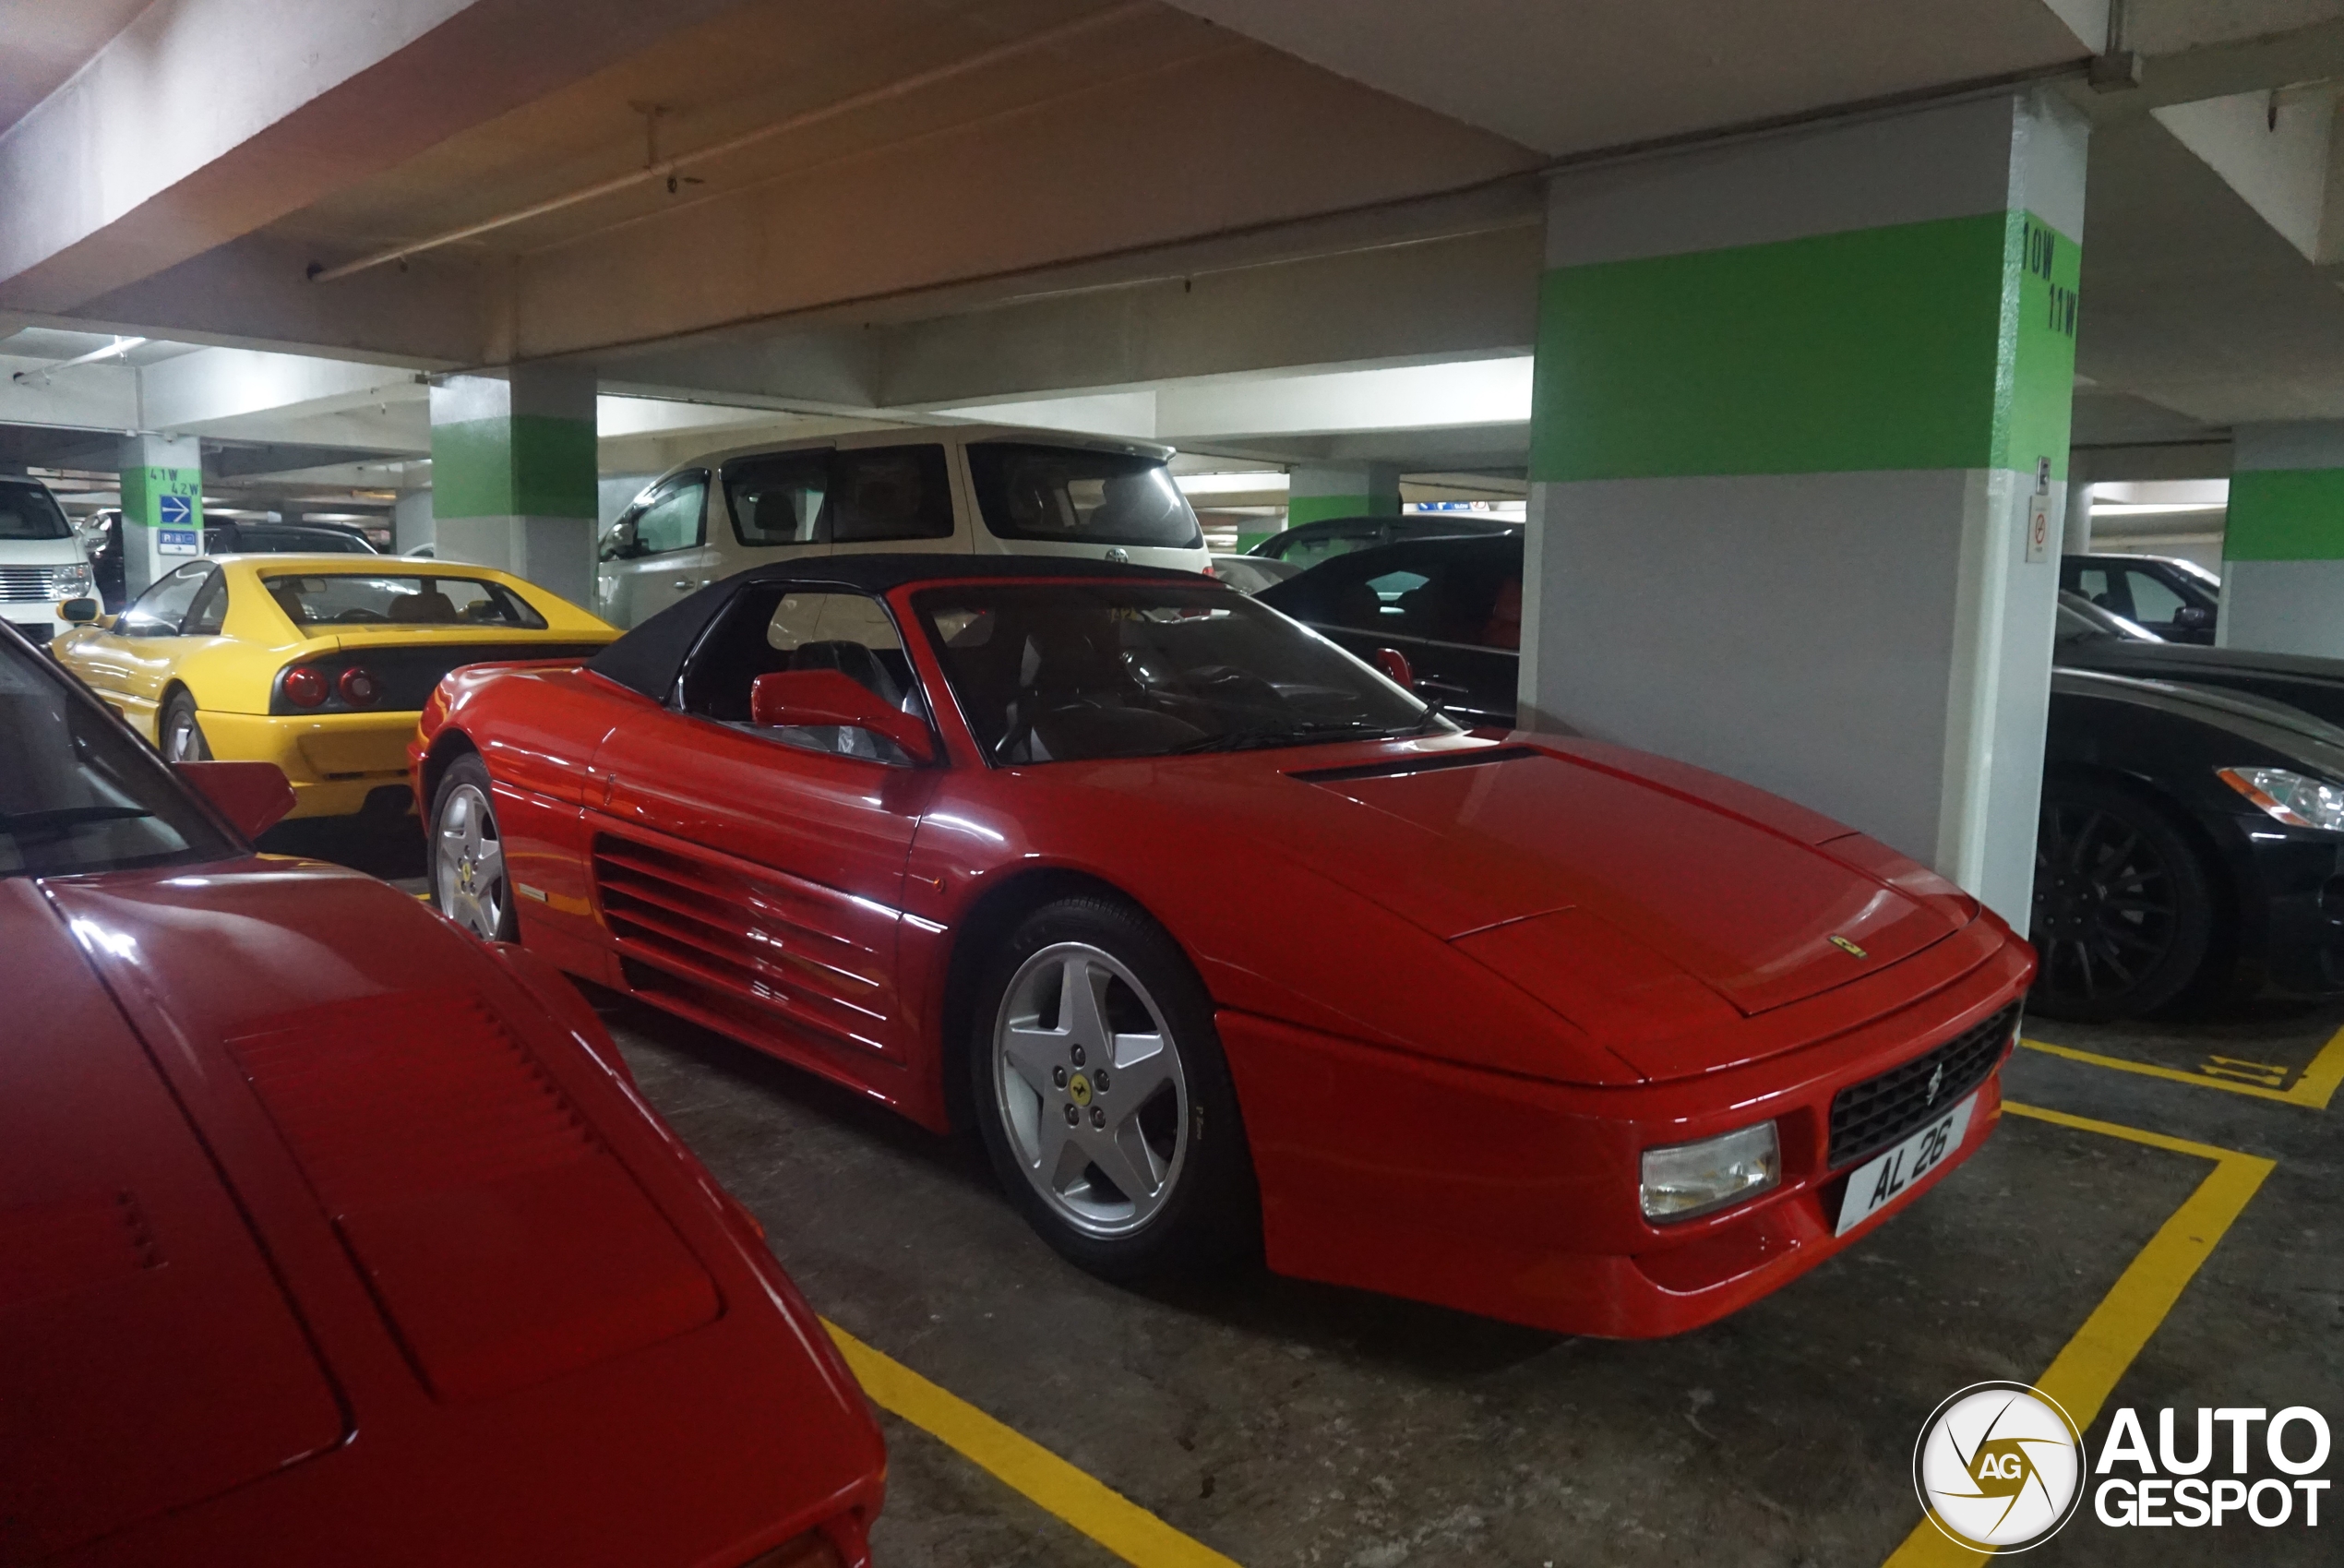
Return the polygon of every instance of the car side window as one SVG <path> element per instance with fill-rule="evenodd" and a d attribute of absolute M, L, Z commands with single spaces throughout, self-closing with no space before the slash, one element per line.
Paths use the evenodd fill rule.
<path fill-rule="evenodd" d="M 2171 623 L 2186 604 L 2180 594 L 2157 575 L 2147 571 L 2135 569 L 2125 572 L 2132 604 L 2131 618 L 2147 623 L 2159 624 Z"/>
<path fill-rule="evenodd" d="M 933 442 L 901 446 L 842 449 L 831 454 L 829 488 L 821 508 L 825 537 L 836 544 L 951 537 L 954 531 L 953 510 L 943 446 Z"/>
<path fill-rule="evenodd" d="M 227 598 L 224 574 L 215 569 L 204 581 L 192 602 L 184 627 L 186 635 L 219 636 L 223 629 Z"/>
<path fill-rule="evenodd" d="M 795 748 L 889 762 L 909 762 L 894 744 L 858 727 L 832 725 L 761 728 L 751 725 L 750 688 L 758 676 L 785 670 L 831 670 L 845 675 L 901 712 L 925 716 L 927 708 L 893 619 L 880 601 L 867 594 L 772 584 L 743 591 L 703 640 L 683 675 L 680 700 L 683 710 Z"/>
<path fill-rule="evenodd" d="M 215 569 L 209 562 L 194 562 L 183 567 L 150 585 L 123 614 L 114 629 L 126 636 L 166 636 L 178 634 L 197 594 Z"/>
<path fill-rule="evenodd" d="M 2087 567 L 2076 573 L 2074 591 L 2096 604 L 2128 618 L 2133 618 L 2131 595 L 2125 590 L 2123 574 L 2097 567 Z"/>
<path fill-rule="evenodd" d="M 816 544 L 820 539 L 819 523 L 830 484 L 830 449 L 820 449 L 760 456 L 724 464 L 722 480 L 736 540 L 746 546 L 778 546 Z"/>
<path fill-rule="evenodd" d="M 701 543 L 706 486 L 705 477 L 697 476 L 672 483 L 640 505 L 632 519 L 632 556 L 655 555 L 696 546 Z"/>

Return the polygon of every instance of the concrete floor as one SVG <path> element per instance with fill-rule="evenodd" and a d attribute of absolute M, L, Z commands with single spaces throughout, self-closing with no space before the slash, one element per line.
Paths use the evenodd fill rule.
<path fill-rule="evenodd" d="M 1755 1307 L 1708 1329 L 1656 1345 L 1565 1338 L 1380 1297 L 1260 1276 L 1143 1294 L 1104 1285 L 1062 1263 L 1012 1215 L 978 1157 L 757 1052 L 611 993 L 591 993 L 652 1100 L 768 1228 L 772 1247 L 817 1308 L 845 1328 L 1241 1564 L 1385 1568 L 1441 1564 L 1872 1564 L 1888 1558 L 1919 1519 L 1908 1469 L 1919 1426 L 1944 1395 L 1979 1379 L 2035 1380 L 2211 1167 L 2205 1160 L 2099 1133 L 2010 1116 L 1980 1155 L 1870 1239 Z M 2336 1110 L 2326 1112 L 2023 1050 L 2007 1070 L 2012 1100 L 2274 1158 L 2278 1164 L 2123 1376 L 2107 1407 L 2139 1406 L 2155 1442 L 2156 1408 L 2233 1406 L 2313 1405 L 2339 1430 L 2326 1475 L 2344 1473 L 2344 1272 Z M 890 1417 L 891 1491 L 874 1541 L 879 1562 L 948 1568 L 1113 1562 L 1109 1553 L 907 1422 Z M 2344 1023 L 2344 1008 L 2263 1007 L 2126 1030 L 2030 1023 L 2028 1037 L 2195 1073 L 2218 1057 L 2283 1086 Z M 2344 1500 L 2330 1492 L 2320 1527 L 2170 1529 L 2137 1539 L 2083 1513 L 2033 1561 L 2051 1563 L 2334 1563 Z M 2095 1456 L 2108 1429 L 2105 1413 L 2087 1435 Z"/>

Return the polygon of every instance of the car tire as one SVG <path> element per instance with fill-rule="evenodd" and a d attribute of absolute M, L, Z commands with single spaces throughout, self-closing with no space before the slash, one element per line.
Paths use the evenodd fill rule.
<path fill-rule="evenodd" d="M 2053 777 L 2045 781 L 2039 830 L 2030 936 L 2041 964 L 2027 1002 L 2031 1011 L 2081 1022 L 2105 1022 L 2145 1015 L 2174 1000 L 2197 979 L 2212 943 L 2217 904 L 2213 873 L 2204 854 L 2168 812 L 2147 798 L 2110 783 Z"/>
<path fill-rule="evenodd" d="M 173 762 L 211 760 L 212 754 L 198 720 L 197 704 L 189 693 L 183 689 L 174 692 L 165 704 L 158 726 L 158 747 L 166 760 Z"/>
<path fill-rule="evenodd" d="M 434 794 L 428 845 L 432 899 L 439 912 L 483 940 L 516 941 L 520 936 L 510 882 L 504 870 L 501 838 L 495 814 L 493 790 L 488 772 L 477 755 L 466 755 L 451 762 Z"/>
<path fill-rule="evenodd" d="M 1250 1150 L 1207 993 L 1178 943 L 1137 908 L 1107 898 L 1078 895 L 1046 905 L 1023 918 L 986 961 L 971 1015 L 971 1102 L 985 1147 L 1001 1184 L 1026 1219 L 1062 1255 L 1105 1278 L 1129 1281 L 1224 1269 L 1259 1257 L 1260 1213 Z M 1069 1009 L 1070 990 L 1080 982 L 1094 1002 Z"/>

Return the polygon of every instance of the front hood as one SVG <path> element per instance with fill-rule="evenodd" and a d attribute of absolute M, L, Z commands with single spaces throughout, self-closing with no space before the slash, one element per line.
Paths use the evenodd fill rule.
<path fill-rule="evenodd" d="M 1407 757 L 1365 767 L 1292 770 L 1290 779 L 1353 804 L 1351 844 L 1318 845 L 1317 870 L 1453 942 L 1537 916 L 1573 911 L 1570 928 L 1591 933 L 1595 923 L 1630 948 L 1690 975 L 1746 1015 L 1790 1003 L 1872 973 L 1955 931 L 1959 922 L 1800 839 L 1621 772 L 1525 746 L 1495 748 L 1469 766 L 1461 753 L 1430 769 Z"/>
<path fill-rule="evenodd" d="M 9 955 L 8 1048 L 0 1054 L 0 1561 L 39 1559 L 269 1475 L 341 1441 L 344 1427 L 337 1400 L 262 1250 L 149 1050 L 178 1047 L 176 1040 L 141 1041 L 39 887 L 18 877 L 0 880 L 0 941 Z M 104 928 L 81 934 L 137 949 L 137 935 Z"/>
<path fill-rule="evenodd" d="M 2052 681 L 2053 695 L 2126 703 L 2186 719 L 2302 760 L 2332 778 L 2344 778 L 2344 730 L 2302 709 L 2250 693 L 2225 688 L 2072 668 L 2054 668 Z"/>
<path fill-rule="evenodd" d="M 48 540 L 11 540 L 0 545 L 0 567 L 48 567 L 68 566 L 83 562 L 85 558 L 81 546 L 72 538 Z"/>
<path fill-rule="evenodd" d="M 2061 668 L 2107 673 L 2149 679 L 2240 688 L 2327 717 L 2344 705 L 2344 660 L 2246 651 L 2187 644 L 2131 641 L 2110 638 L 2059 645 L 2054 663 Z"/>
<path fill-rule="evenodd" d="M 482 1398 L 580 1369 L 700 1325 L 718 1311 L 713 1281 L 623 1164 L 562 1066 L 576 1059 L 539 1012 L 519 1006 L 479 946 L 404 894 L 355 873 L 258 859 L 185 876 L 52 887 L 91 959 L 149 1033 L 169 1032 L 210 1072 L 245 1085 L 206 1131 L 231 1179 L 257 1188 L 274 1182 L 281 1150 L 366 1282 L 376 1308 L 425 1383 L 444 1402 Z M 272 1136 L 248 1140 L 251 1112 L 256 1107 Z"/>

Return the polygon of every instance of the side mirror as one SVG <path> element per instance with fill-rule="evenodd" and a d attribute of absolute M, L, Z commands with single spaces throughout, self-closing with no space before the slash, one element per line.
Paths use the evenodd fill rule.
<path fill-rule="evenodd" d="M 286 816 L 295 807 L 295 796 L 281 769 L 275 763 L 260 761 L 183 761 L 173 764 L 179 777 L 199 793 L 248 839 L 255 839 Z"/>
<path fill-rule="evenodd" d="M 97 598 L 85 596 L 66 600 L 58 605 L 57 613 L 61 618 L 75 626 L 87 626 L 97 622 L 103 615 L 102 603 Z"/>
<path fill-rule="evenodd" d="M 2175 610 L 2172 616 L 2172 623 L 2178 626 L 2195 628 L 2203 628 L 2212 623 L 2213 614 L 2202 605 L 2183 605 Z"/>
<path fill-rule="evenodd" d="M 1411 664 L 1399 650 L 1390 647 L 1381 647 L 1375 651 L 1372 661 L 1379 671 L 1405 689 L 1415 691 L 1416 684 Z"/>
<path fill-rule="evenodd" d="M 933 761 L 935 754 L 931 735 L 923 720 L 896 709 L 855 679 L 835 670 L 799 670 L 769 673 L 756 677 L 751 686 L 751 721 L 759 727 L 840 726 L 862 728 L 891 741 L 917 765 Z"/>

